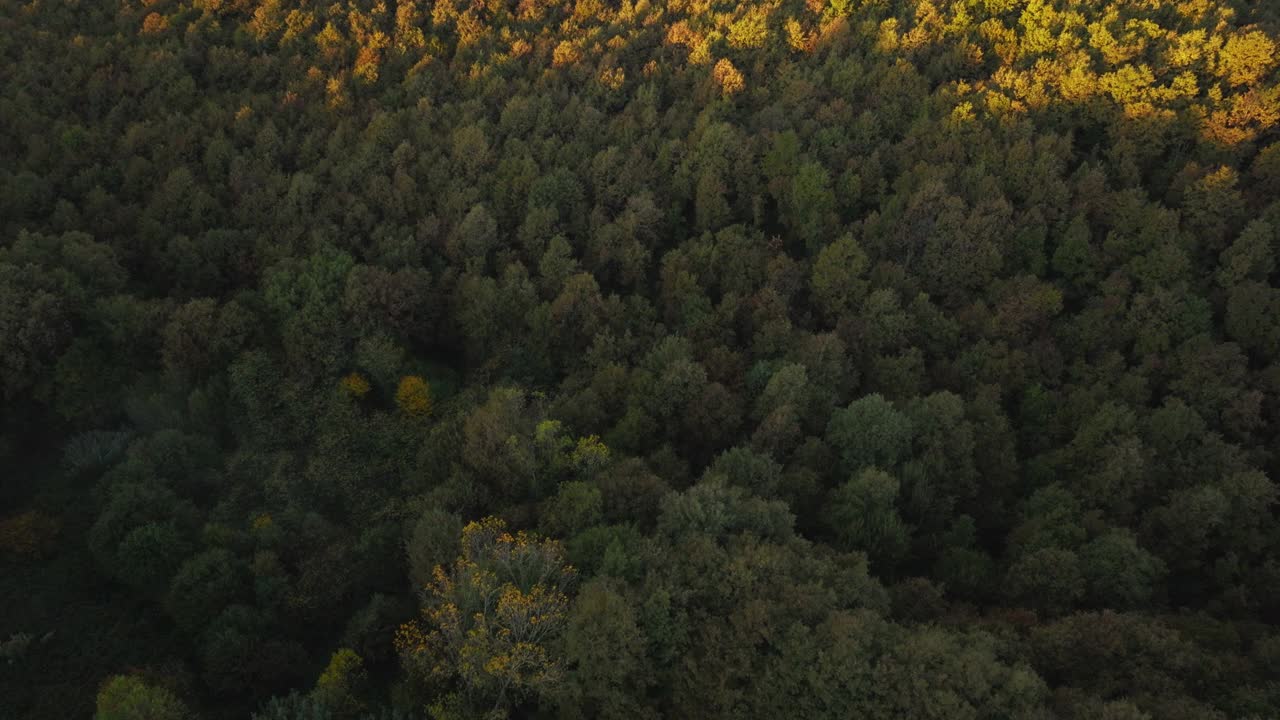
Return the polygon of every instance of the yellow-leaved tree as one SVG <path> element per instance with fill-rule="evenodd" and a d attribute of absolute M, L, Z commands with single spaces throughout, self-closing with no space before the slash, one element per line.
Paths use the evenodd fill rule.
<path fill-rule="evenodd" d="M 518 702 L 550 692 L 559 685 L 564 671 L 556 644 L 566 622 L 569 599 L 566 593 L 576 574 L 566 561 L 561 544 L 522 532 L 512 534 L 501 519 L 489 518 L 464 526 L 461 537 L 461 555 L 450 567 L 436 566 L 433 582 L 424 590 L 424 604 L 419 618 L 400 627 L 395 642 L 405 670 L 418 681 L 444 684 L 453 692 L 444 703 L 465 706 L 466 714 L 481 713 L 488 717 L 504 717 Z"/>
<path fill-rule="evenodd" d="M 432 400 L 429 386 L 421 376 L 404 376 L 399 382 L 395 396 L 396 404 L 405 414 L 416 417 L 422 417 L 430 414 L 432 407 Z"/>
<path fill-rule="evenodd" d="M 742 90 L 745 86 L 744 78 L 734 65 L 727 58 L 723 58 L 716 63 L 713 69 L 713 78 L 720 87 L 724 96 L 728 97 Z"/>
<path fill-rule="evenodd" d="M 370 384 L 363 376 L 356 372 L 352 372 L 342 378 L 340 382 L 340 387 L 351 396 L 359 399 L 367 395 L 371 388 Z"/>

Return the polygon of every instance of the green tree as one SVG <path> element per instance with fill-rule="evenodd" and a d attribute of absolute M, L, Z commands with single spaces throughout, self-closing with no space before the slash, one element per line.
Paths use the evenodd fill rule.
<path fill-rule="evenodd" d="M 571 481 L 560 484 L 555 496 L 549 500 L 543 511 L 543 519 L 542 524 L 551 535 L 569 537 L 603 521 L 603 505 L 602 494 L 599 487 L 580 481 Z"/>
<path fill-rule="evenodd" d="M 827 505 L 825 522 L 843 549 L 864 551 L 872 558 L 877 570 L 888 570 L 903 556 L 909 546 L 911 529 L 902 521 L 897 509 L 899 482 L 891 475 L 871 466 L 858 472 L 853 478 L 841 485 L 832 492 Z"/>
<path fill-rule="evenodd" d="M 194 716 L 183 702 L 167 689 L 149 685 L 137 676 L 120 676 L 111 677 L 99 690 L 96 703 L 95 720 L 187 720 Z"/>
<path fill-rule="evenodd" d="M 1224 322 L 1227 335 L 1242 345 L 1264 357 L 1273 357 L 1280 349 L 1280 290 L 1258 281 L 1247 280 L 1234 285 L 1229 291 Z"/>
<path fill-rule="evenodd" d="M 559 694 L 558 703 L 564 716 L 570 718 L 639 718 L 655 716 L 654 710 L 646 705 L 645 693 L 653 680 L 645 653 L 646 638 L 639 624 L 631 601 L 606 580 L 593 580 L 582 587 L 570 610 L 564 633 L 566 673 L 564 685 Z"/>
<path fill-rule="evenodd" d="M 458 227 L 454 241 L 455 253 L 461 259 L 478 269 L 483 270 L 488 256 L 498 245 L 498 230 L 497 223 L 483 204 L 477 204 L 471 208 Z"/>
<path fill-rule="evenodd" d="M 121 541 L 115 553 L 120 569 L 121 579 L 137 588 L 146 592 L 159 592 L 168 586 L 170 579 L 179 566 L 189 555 L 190 549 L 186 536 L 172 523 L 157 523 L 151 522 L 133 529 Z"/>
<path fill-rule="evenodd" d="M 1086 586 L 1077 555 L 1071 551 L 1058 548 L 1044 548 L 1026 554 L 1013 563 L 1008 570 L 1005 581 L 1006 592 L 1014 600 L 1051 613 L 1061 613 L 1073 607 L 1085 593 Z"/>
<path fill-rule="evenodd" d="M 1164 563 L 1140 547 L 1132 533 L 1121 530 L 1107 532 L 1086 544 L 1080 551 L 1080 564 L 1087 586 L 1087 595 L 1092 602 L 1101 606 L 1119 609 L 1138 608 L 1146 606 L 1161 582 L 1165 573 Z"/>
<path fill-rule="evenodd" d="M 817 253 L 824 247 L 837 225 L 835 214 L 836 203 L 829 172 L 820 163 L 809 161 L 800 164 L 792 181 L 790 192 L 790 205 L 788 209 L 789 227 L 811 255 Z"/>
<path fill-rule="evenodd" d="M 1054 272 L 1064 277 L 1071 283 L 1073 288 L 1080 290 L 1092 286 L 1096 279 L 1094 275 L 1097 262 L 1096 251 L 1092 244 L 1088 224 L 1085 218 L 1078 216 L 1070 221 L 1056 247 L 1052 255 L 1051 266 Z"/>
<path fill-rule="evenodd" d="M 167 601 L 169 611 L 179 625 L 189 631 L 196 631 L 204 627 L 226 607 L 246 597 L 249 589 L 247 576 L 243 563 L 228 550 L 218 548 L 205 551 L 186 560 L 178 570 L 170 585 Z"/>
<path fill-rule="evenodd" d="M 333 653 L 328 665 L 317 681 L 311 696 L 331 710 L 334 718 L 357 718 L 365 708 L 364 696 L 368 679 L 362 658 L 351 649 L 343 648 Z"/>
<path fill-rule="evenodd" d="M 856 310 L 865 297 L 869 287 L 865 277 L 869 267 L 869 258 L 851 235 L 847 234 L 822 248 L 814 262 L 811 280 L 811 285 L 818 307 L 832 324 Z"/>
<path fill-rule="evenodd" d="M 890 469 L 907 456 L 914 431 L 910 419 L 879 394 L 870 394 L 852 402 L 848 406 L 833 413 L 826 430 L 826 439 L 839 454 L 843 471 L 851 474 L 870 466 Z"/>
<path fill-rule="evenodd" d="M 458 538 L 463 527 L 459 517 L 439 508 L 432 508 L 423 512 L 411 528 L 404 546 L 409 560 L 409 577 L 413 588 L 420 589 L 427 587 L 434 578 L 434 571 L 437 566 L 446 565 L 457 556 Z"/>
<path fill-rule="evenodd" d="M 270 271 L 265 281 L 264 295 L 267 305 L 279 326 L 290 361 L 296 367 L 310 369 L 314 372 L 331 374 L 344 364 L 347 343 L 350 333 L 342 318 L 342 299 L 348 274 L 354 266 L 354 261 L 349 255 L 333 248 L 326 248 L 313 254 L 304 260 L 289 259 Z"/>

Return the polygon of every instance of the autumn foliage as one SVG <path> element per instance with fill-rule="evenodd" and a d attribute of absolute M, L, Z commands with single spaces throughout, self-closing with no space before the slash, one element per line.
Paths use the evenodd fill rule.
<path fill-rule="evenodd" d="M 361 375 L 357 373 L 350 373 L 342 378 L 340 384 L 343 390 L 350 395 L 358 399 L 367 395 L 371 388 L 369 382 Z"/>
<path fill-rule="evenodd" d="M 402 412 L 412 417 L 422 417 L 430 414 L 432 407 L 432 400 L 430 392 L 430 386 L 419 376 L 405 376 L 399 381 L 395 395 L 395 402 Z"/>
<path fill-rule="evenodd" d="M 433 582 L 423 593 L 427 601 L 418 620 L 400 626 L 395 644 L 409 672 L 455 682 L 469 700 L 502 709 L 525 697 L 549 691 L 560 681 L 563 671 L 554 646 L 566 620 L 569 598 L 566 593 L 576 573 L 565 561 L 560 543 L 521 532 L 511 534 L 500 519 L 490 518 L 465 525 L 460 540 L 462 554 L 450 567 L 437 566 Z"/>
<path fill-rule="evenodd" d="M 1280 1 L 1268 0 L 0 0 L 0 717 L 48 720 L 169 716 L 277 720 L 726 720 L 743 718 L 1108 720 L 1280 719 Z"/>

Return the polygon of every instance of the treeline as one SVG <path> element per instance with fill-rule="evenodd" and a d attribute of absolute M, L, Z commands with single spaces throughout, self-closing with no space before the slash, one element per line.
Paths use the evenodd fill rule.
<path fill-rule="evenodd" d="M 1262 719 L 1280 713 L 1280 456 L 1280 13 L 1271 4 L 1217 0 L 416 1 L 170 0 L 0 3 L 0 458 L 8 467 L 0 516 L 0 716 L 118 720 L 197 718 L 865 718 Z"/>

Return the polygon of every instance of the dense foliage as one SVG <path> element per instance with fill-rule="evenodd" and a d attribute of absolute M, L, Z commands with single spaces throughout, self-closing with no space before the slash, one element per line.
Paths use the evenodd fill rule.
<path fill-rule="evenodd" d="M 1280 272 L 1280 4 L 1236 0 L 383 0 L 0 0 L 0 563 L 0 717 L 109 720 L 443 718 L 894 718 L 1111 720 L 1269 718 L 1280 714 Z"/>

